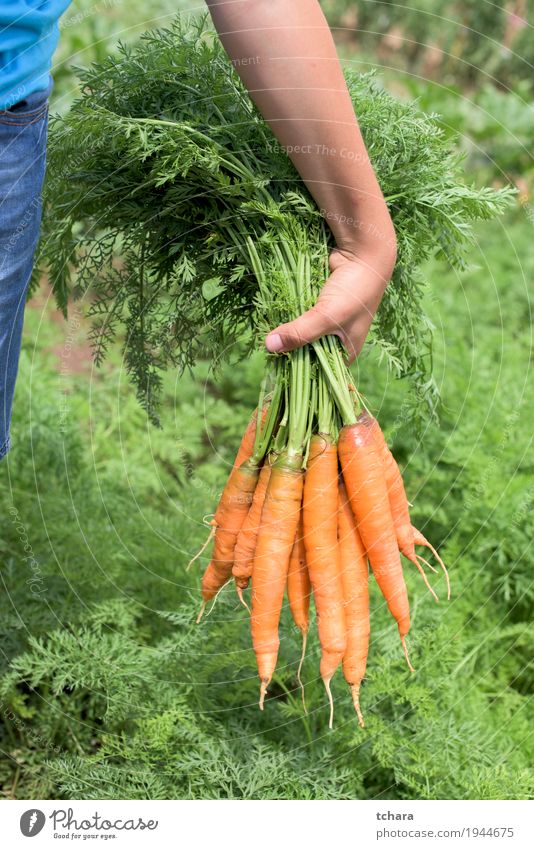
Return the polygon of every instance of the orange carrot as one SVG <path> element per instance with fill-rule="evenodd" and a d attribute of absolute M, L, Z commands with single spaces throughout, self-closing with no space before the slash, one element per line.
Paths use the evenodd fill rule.
<path fill-rule="evenodd" d="M 320 671 L 330 702 L 330 728 L 333 720 L 333 703 L 330 688 L 330 682 L 343 657 L 346 647 L 346 630 L 339 550 L 337 540 L 338 504 L 338 459 L 336 446 L 329 437 L 314 435 L 310 442 L 309 457 L 304 486 L 303 521 L 306 557 L 316 607 L 320 642 L 322 651 Z"/>
<path fill-rule="evenodd" d="M 433 552 L 444 571 L 446 578 L 448 590 L 448 595 L 450 599 L 450 586 L 448 572 L 437 552 L 431 545 L 412 525 L 409 513 L 409 505 L 400 471 L 398 466 L 388 446 L 378 421 L 373 417 L 364 412 L 361 419 L 370 427 L 380 454 L 382 458 L 391 511 L 397 538 L 398 547 L 404 556 L 416 565 L 430 591 L 437 601 L 437 596 L 429 584 L 425 574 L 419 562 L 422 558 L 415 552 L 415 544 L 424 545 Z M 419 534 L 417 542 L 415 535 Z"/>
<path fill-rule="evenodd" d="M 238 594 L 242 600 L 242 591 L 247 588 L 252 571 L 254 556 L 265 496 L 271 472 L 271 461 L 268 457 L 261 470 L 250 508 L 238 536 L 235 548 L 232 572 L 235 579 Z"/>
<path fill-rule="evenodd" d="M 343 659 L 343 674 L 350 687 L 354 705 L 359 721 L 360 726 L 364 728 L 364 722 L 360 707 L 359 698 L 360 684 L 365 675 L 370 633 L 368 579 L 368 566 L 366 553 L 355 523 L 344 484 L 340 480 L 339 497 L 338 536 L 341 558 L 341 567 L 347 629 L 347 646 Z"/>
<path fill-rule="evenodd" d="M 289 604 L 295 624 L 304 635 L 308 633 L 309 623 L 309 610 L 311 590 L 310 580 L 307 566 L 302 516 L 301 514 L 291 555 L 288 574 L 287 591 Z"/>
<path fill-rule="evenodd" d="M 202 578 L 202 596 L 204 605 L 213 598 L 230 577 L 234 558 L 234 553 L 237 537 L 251 505 L 254 491 L 258 479 L 259 469 L 247 461 L 232 472 L 228 480 L 220 500 L 216 516 L 217 525 L 215 535 L 215 541 L 211 561 Z"/>
<path fill-rule="evenodd" d="M 242 463 L 251 458 L 253 452 L 257 426 L 257 419 L 258 411 L 256 408 L 251 417 L 244 433 L 234 462 L 233 470 L 239 467 Z M 268 405 L 264 405 L 262 412 L 262 425 L 264 424 L 268 409 Z"/>
<path fill-rule="evenodd" d="M 409 513 L 409 506 L 401 474 L 397 464 L 390 450 L 377 420 L 365 413 L 361 419 L 370 427 L 376 442 L 383 464 L 391 511 L 400 551 L 411 561 L 415 563 L 415 551 Z"/>
<path fill-rule="evenodd" d="M 257 415 L 257 409 L 255 409 L 250 419 L 241 441 L 231 472 L 227 481 L 227 486 L 234 471 L 251 458 L 253 452 L 256 433 Z M 211 527 L 210 534 L 199 550 L 188 563 L 187 570 L 191 567 L 194 562 L 200 557 L 213 538 L 226 510 L 223 503 L 223 498 L 225 490 L 223 490 L 220 500 L 213 518 L 210 523 Z M 268 410 L 268 405 L 264 405 L 262 413 L 262 425 L 265 420 Z M 199 622 L 202 615 L 205 604 L 201 610 L 198 620 Z M 213 570 L 211 570 L 209 580 L 213 579 Z"/>
<path fill-rule="evenodd" d="M 359 418 L 356 424 L 343 427 L 340 435 L 338 447 L 344 480 L 352 509 L 362 541 L 370 561 L 373 572 L 390 610 L 397 622 L 402 643 L 409 666 L 413 670 L 409 661 L 405 639 L 410 627 L 410 616 L 407 590 L 405 584 L 382 464 L 371 429 Z"/>
<path fill-rule="evenodd" d="M 304 685 L 301 678 L 302 668 L 305 656 L 309 626 L 309 610 L 311 591 L 311 584 L 306 559 L 302 514 L 302 510 L 290 559 L 287 586 L 288 601 L 294 622 L 301 632 L 302 636 L 302 651 L 297 673 L 297 679 L 301 689 L 303 705 L 306 712 Z"/>
<path fill-rule="evenodd" d="M 252 573 L 252 605 L 251 626 L 253 645 L 256 657 L 261 685 L 259 707 L 263 709 L 267 687 L 275 670 L 279 646 L 278 627 L 289 566 L 289 562 L 297 529 L 302 498 L 303 474 L 300 467 L 302 462 L 301 456 L 292 461 L 285 457 L 280 457 L 272 466 L 261 517 L 260 529 L 258 535 Z"/>

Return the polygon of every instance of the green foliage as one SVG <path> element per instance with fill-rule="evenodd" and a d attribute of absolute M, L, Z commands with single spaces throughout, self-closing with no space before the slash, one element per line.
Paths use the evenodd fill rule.
<path fill-rule="evenodd" d="M 436 114 L 439 123 L 465 153 L 467 169 L 477 168 L 479 179 L 517 182 L 523 192 L 533 185 L 534 163 L 531 147 L 534 117 L 532 70 L 534 60 L 532 30 L 534 23 L 527 4 L 514 16 L 513 5 L 476 0 L 450 3 L 443 0 L 418 0 L 408 3 L 392 3 L 387 0 L 361 0 L 357 3 L 346 0 L 326 0 L 323 7 L 334 32 L 340 54 L 352 64 L 355 57 L 359 67 L 378 69 L 385 86 L 403 98 L 416 98 L 421 109 Z M 526 27 L 519 15 L 526 14 Z"/>
<path fill-rule="evenodd" d="M 372 351 L 360 359 L 361 387 L 372 399 L 404 474 L 416 522 L 441 549 L 451 573 L 453 597 L 447 604 L 442 579 L 432 576 L 442 602 L 435 604 L 408 563 L 406 571 L 413 613 L 410 648 L 417 675 L 407 673 L 394 626 L 374 583 L 371 587 L 373 626 L 368 676 L 361 691 L 367 729 L 359 730 L 343 680 L 334 679 L 335 728 L 327 732 L 328 706 L 316 672 L 319 647 L 313 636 L 304 669 L 309 716 L 303 716 L 296 674 L 301 644 L 285 608 L 279 669 L 263 714 L 257 708 L 257 680 L 245 612 L 228 588 L 199 628 L 195 626 L 200 568 L 185 566 L 208 532 L 200 520 L 212 511 L 255 397 L 264 359 L 259 355 L 224 367 L 216 381 L 209 363 L 201 362 L 177 382 L 169 372 L 162 377 L 162 430 L 151 428 L 124 381 L 119 350 L 110 349 L 110 364 L 92 374 L 61 376 L 54 351 L 60 330 L 51 313 L 29 308 L 13 430 L 14 446 L 1 470 L 0 503 L 2 508 L 0 623 L 3 652 L 0 661 L 0 779 L 3 794 L 20 798 L 294 798 L 470 799 L 533 798 L 532 556 L 534 477 L 532 462 L 531 324 L 532 226 L 526 215 L 483 226 L 471 259 L 478 266 L 465 273 L 446 272 L 438 261 L 425 269 L 430 284 L 425 306 L 436 327 L 435 374 L 445 399 L 441 425 L 417 437 L 405 416 L 408 392 L 403 382 L 391 382 Z"/>
<path fill-rule="evenodd" d="M 371 52 L 389 66 L 407 70 L 410 74 L 438 80 L 446 85 L 455 84 L 465 88 L 488 83 L 506 90 L 524 86 L 532 93 L 532 65 L 534 61 L 534 43 L 532 38 L 533 16 L 528 3 L 515 5 L 491 0 L 396 0 L 324 0 L 322 6 L 331 26 L 335 28 L 340 41 L 356 41 L 360 52 L 362 48 Z"/>
<path fill-rule="evenodd" d="M 138 1 L 125 3 L 121 0 L 73 0 L 60 19 L 60 41 L 54 57 L 53 71 L 54 85 L 52 96 L 54 111 L 66 112 L 74 97 L 79 96 L 79 89 L 76 68 L 103 61 L 114 48 L 117 38 L 127 42 L 134 40 L 145 29 L 166 24 L 180 10 L 190 8 L 189 0 L 151 0 L 147 5 Z"/>
<path fill-rule="evenodd" d="M 118 335 L 122 341 L 125 365 L 141 400 L 155 420 L 164 369 L 190 367 L 202 355 L 221 362 L 247 334 L 253 346 L 268 326 L 292 318 L 293 305 L 287 291 L 287 273 L 277 260 L 282 243 L 310 254 L 316 295 L 322 283 L 330 233 L 292 165 L 253 106 L 221 46 L 201 22 L 194 26 L 178 20 L 171 29 L 145 34 L 135 46 L 123 46 L 119 53 L 82 74 L 83 95 L 67 116 L 53 122 L 40 263 L 47 266 L 59 306 L 66 311 L 69 294 L 91 295 L 92 339 L 100 363 Z M 431 324 L 422 310 L 421 265 L 433 254 L 460 269 L 471 246 L 471 222 L 499 215 L 511 198 L 508 190 L 479 189 L 464 183 L 459 157 L 433 117 L 425 115 L 413 104 L 401 104 L 366 77 L 348 72 L 347 79 L 367 147 L 393 217 L 398 241 L 398 263 L 375 322 L 371 340 L 397 377 L 410 377 L 416 400 L 412 407 L 420 417 L 433 416 L 438 398 L 432 374 Z M 245 237 L 251 236 L 273 281 L 269 298 L 261 289 Z"/>
<path fill-rule="evenodd" d="M 487 84 L 469 92 L 463 91 L 457 87 L 430 83 L 406 76 L 402 84 L 409 97 L 416 97 L 421 109 L 439 112 L 439 123 L 447 133 L 453 133 L 460 141 L 461 146 L 468 158 L 469 166 L 487 179 L 522 181 L 520 185 L 531 184 L 534 176 L 534 158 L 531 147 L 531 140 L 534 135 L 534 104 L 525 99 L 524 87 L 518 86 L 518 92 L 503 92 Z"/>

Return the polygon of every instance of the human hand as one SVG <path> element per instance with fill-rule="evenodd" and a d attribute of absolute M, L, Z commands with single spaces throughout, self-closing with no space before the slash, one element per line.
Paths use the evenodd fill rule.
<path fill-rule="evenodd" d="M 322 336 L 331 334 L 339 337 L 347 350 L 350 363 L 360 353 L 377 310 L 394 268 L 396 257 L 396 245 L 392 236 L 370 255 L 366 250 L 335 248 L 329 256 L 330 274 L 315 305 L 293 321 L 279 326 L 271 331 L 266 338 L 265 343 L 268 351 L 272 353 L 287 352 L 314 341 Z"/>

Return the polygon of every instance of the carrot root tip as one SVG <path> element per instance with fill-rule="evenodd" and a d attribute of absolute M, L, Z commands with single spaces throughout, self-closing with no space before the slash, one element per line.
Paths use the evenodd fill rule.
<path fill-rule="evenodd" d="M 439 599 L 436 593 L 431 586 L 427 578 L 426 574 L 424 570 L 418 561 L 416 554 L 416 559 L 412 560 L 412 561 L 416 566 L 424 581 L 425 585 L 433 597 L 435 601 L 439 603 Z"/>
<path fill-rule="evenodd" d="M 264 704 L 265 698 L 267 694 L 267 689 L 269 681 L 267 680 L 261 680 L 260 694 L 259 705 L 260 710 L 264 711 Z"/>
<path fill-rule="evenodd" d="M 329 725 L 329 729 L 332 730 L 333 728 L 334 708 L 334 704 L 330 686 L 330 682 L 332 678 L 332 675 L 330 675 L 322 678 L 327 694 L 329 702 L 330 708 Z"/>
<path fill-rule="evenodd" d="M 437 574 L 438 570 L 427 560 L 420 555 L 416 553 L 416 556 L 418 560 L 426 565 L 433 573 Z"/>
<path fill-rule="evenodd" d="M 415 673 L 415 671 L 416 671 L 411 663 L 408 652 L 408 650 L 405 636 L 401 636 L 401 641 L 403 648 L 406 660 L 408 667 L 409 668 L 411 673 Z"/>
<path fill-rule="evenodd" d="M 206 601 L 202 602 L 200 610 L 196 620 L 196 621 L 197 626 L 200 622 L 204 613 L 206 606 Z"/>
<path fill-rule="evenodd" d="M 301 656 L 297 672 L 297 678 L 301 691 L 302 700 L 304 713 L 307 715 L 308 714 L 305 698 L 305 690 L 304 685 L 301 678 L 301 673 L 303 664 L 305 657 L 306 648 L 307 642 L 307 631 L 303 629 L 302 634 L 303 639 Z"/>
<path fill-rule="evenodd" d="M 362 712 L 361 711 L 359 698 L 360 684 L 355 684 L 350 686 L 354 706 L 358 719 L 359 724 L 361 728 L 365 728 L 365 724 Z"/>
<path fill-rule="evenodd" d="M 445 575 L 447 586 L 447 599 L 450 600 L 451 596 L 451 591 L 449 574 L 444 562 L 434 547 L 424 536 L 421 532 L 416 530 L 418 537 L 415 541 L 415 545 L 421 545 L 427 547 L 432 553 L 438 562 Z"/>
<path fill-rule="evenodd" d="M 207 614 L 207 617 L 211 615 L 212 612 L 215 607 L 218 597 L 220 594 L 230 582 L 233 579 L 230 577 L 219 589 L 213 599 L 213 602 Z"/>
<path fill-rule="evenodd" d="M 207 539 L 201 547 L 197 553 L 189 562 L 185 570 L 188 571 L 192 565 L 203 553 L 211 541 L 215 534 L 216 529 L 214 525 L 211 528 L 209 535 Z"/>
<path fill-rule="evenodd" d="M 251 611 L 243 595 L 243 590 L 241 587 L 237 586 L 236 587 L 237 594 L 241 603 L 247 610 L 249 614 L 250 615 L 251 615 Z"/>

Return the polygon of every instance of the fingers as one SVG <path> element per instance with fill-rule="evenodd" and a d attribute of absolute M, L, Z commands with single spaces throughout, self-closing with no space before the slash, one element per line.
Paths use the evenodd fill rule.
<path fill-rule="evenodd" d="M 375 268 L 373 264 L 362 259 L 356 260 L 335 249 L 330 256 L 330 275 L 323 288 L 316 305 L 293 321 L 279 326 L 271 331 L 266 338 L 265 342 L 267 350 L 272 353 L 285 353 L 313 342 L 323 335 L 338 335 L 347 351 L 351 363 L 361 350 L 388 280 Z"/>
<path fill-rule="evenodd" d="M 325 335 L 337 335 L 345 347 L 350 364 L 361 351 L 373 317 L 368 310 L 359 308 L 355 317 L 343 324 L 337 321 L 330 311 L 324 311 L 319 307 L 314 307 L 292 322 L 281 325 L 269 333 L 265 341 L 267 349 L 270 353 L 282 353 L 290 351 L 312 342 Z"/>
<path fill-rule="evenodd" d="M 267 349 L 270 353 L 278 353 L 287 352 L 303 346 L 316 340 L 320 337 L 330 333 L 338 332 L 339 328 L 333 328 L 333 322 L 324 314 L 313 307 L 293 321 L 279 326 L 269 333 L 265 341 Z"/>
<path fill-rule="evenodd" d="M 301 347 L 308 343 L 312 343 L 321 337 L 327 335 L 338 335 L 346 350 L 351 363 L 360 352 L 374 315 L 360 300 L 353 295 L 349 297 L 342 292 L 340 298 L 334 290 L 329 292 L 325 290 L 322 298 L 316 305 L 293 321 L 279 326 L 269 333 L 264 342 L 269 353 L 285 353 Z"/>
<path fill-rule="evenodd" d="M 343 343 L 347 352 L 349 366 L 361 352 L 371 324 L 372 316 L 366 312 L 362 312 L 357 317 L 350 325 L 337 334 Z"/>

